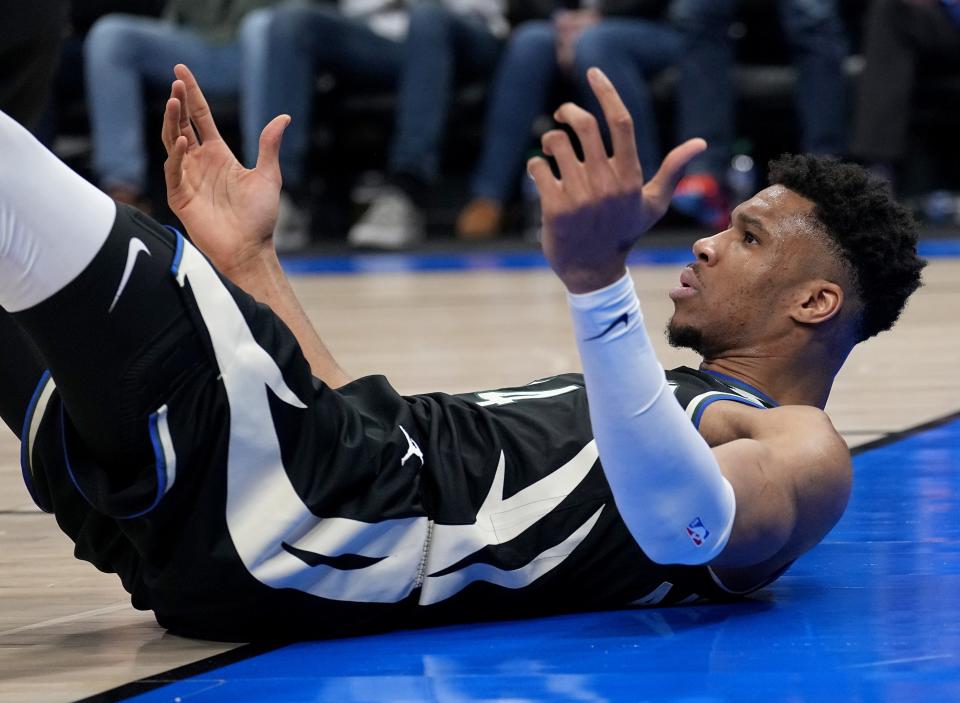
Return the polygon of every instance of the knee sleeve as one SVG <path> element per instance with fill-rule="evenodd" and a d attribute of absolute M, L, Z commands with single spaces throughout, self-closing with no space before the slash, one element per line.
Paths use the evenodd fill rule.
<path fill-rule="evenodd" d="M 17 437 L 21 436 L 26 410 L 38 382 L 44 371 L 44 366 L 34 345 L 10 314 L 0 310 L 0 340 L 2 340 L 2 353 L 0 353 L 0 416 L 8 427 Z"/>
<path fill-rule="evenodd" d="M 104 466 L 124 469 L 131 464 L 154 460 L 147 421 L 186 374 L 208 359 L 170 271 L 175 252 L 173 235 L 136 210 L 123 206 L 118 210 L 116 221 L 100 251 L 81 275 L 52 297 L 14 316 L 39 349 L 54 380 L 78 436 Z"/>

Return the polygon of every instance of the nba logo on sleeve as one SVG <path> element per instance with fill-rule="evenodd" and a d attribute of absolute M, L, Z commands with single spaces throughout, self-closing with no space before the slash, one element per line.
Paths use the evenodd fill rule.
<path fill-rule="evenodd" d="M 705 526 L 699 517 L 695 519 L 687 526 L 686 531 L 693 543 L 699 548 L 709 536 L 710 533 Z"/>

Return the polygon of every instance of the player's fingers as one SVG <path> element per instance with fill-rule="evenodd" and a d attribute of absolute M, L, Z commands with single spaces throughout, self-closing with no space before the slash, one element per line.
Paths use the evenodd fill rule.
<path fill-rule="evenodd" d="M 180 102 L 179 123 L 179 133 L 187 138 L 188 142 L 188 148 L 197 145 L 199 142 L 194 128 L 190 121 L 187 106 L 187 101 L 186 86 L 182 80 L 178 79 L 173 82 L 171 89 L 171 96 Z"/>
<path fill-rule="evenodd" d="M 606 152 L 597 122 L 594 116 L 582 108 L 572 103 L 565 103 L 554 113 L 554 117 L 558 122 L 569 125 L 578 137 L 584 156 L 587 172 L 590 183 L 602 192 L 611 192 L 607 189 L 616 187 L 616 178 L 610 167 Z"/>
<path fill-rule="evenodd" d="M 181 186 L 183 175 L 183 160 L 188 147 L 188 141 L 185 136 L 181 135 L 175 139 L 168 151 L 168 156 L 164 164 L 164 168 L 165 182 L 168 196 Z"/>
<path fill-rule="evenodd" d="M 184 64 L 177 64 L 174 69 L 176 75 L 184 83 L 186 90 L 186 110 L 188 119 L 192 122 L 197 132 L 198 137 L 201 143 L 221 139 L 208 104 L 195 77 Z"/>
<path fill-rule="evenodd" d="M 555 159 L 560 173 L 559 181 L 564 191 L 572 197 L 575 204 L 581 204 L 589 200 L 590 188 L 582 164 L 575 154 L 568 135 L 563 130 L 550 130 L 541 137 L 541 144 L 543 153 Z"/>
<path fill-rule="evenodd" d="M 284 114 L 276 117 L 268 123 L 261 133 L 256 169 L 261 172 L 267 177 L 279 183 L 281 179 L 281 175 L 279 163 L 279 154 L 284 131 L 291 121 L 290 116 Z"/>
<path fill-rule="evenodd" d="M 161 134 L 161 140 L 168 155 L 169 155 L 177 139 L 180 135 L 179 128 L 180 101 L 172 97 L 166 103 L 164 113 Z"/>
<path fill-rule="evenodd" d="M 527 172 L 533 180 L 541 200 L 541 207 L 544 212 L 551 211 L 562 195 L 560 182 L 555 178 L 549 164 L 544 158 L 537 156 L 527 160 Z"/>
<path fill-rule="evenodd" d="M 612 161 L 613 167 L 625 188 L 640 188 L 643 184 L 643 173 L 637 150 L 633 119 L 612 83 L 600 69 L 593 67 L 588 70 L 587 75 L 591 87 L 599 102 L 609 129 L 613 151 Z"/>
<path fill-rule="evenodd" d="M 679 145 L 670 151 L 664 160 L 656 174 L 644 188 L 644 198 L 652 204 L 665 210 L 672 197 L 678 181 L 682 176 L 685 168 L 690 161 L 707 148 L 707 142 L 701 138 L 693 138 Z"/>

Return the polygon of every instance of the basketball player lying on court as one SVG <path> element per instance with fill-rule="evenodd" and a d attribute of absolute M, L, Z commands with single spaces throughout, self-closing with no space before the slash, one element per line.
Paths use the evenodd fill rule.
<path fill-rule="evenodd" d="M 674 149 L 646 184 L 636 154 L 630 117 L 610 82 L 596 69 L 588 74 L 612 133 L 613 156 L 607 157 L 595 119 L 574 104 L 562 105 L 555 118 L 574 130 L 584 150 L 580 161 L 562 130 L 545 134 L 542 148 L 559 166 L 559 179 L 539 157 L 528 164 L 543 202 L 543 251 L 567 291 L 584 373 L 542 379 L 521 387 L 460 395 L 400 396 L 382 376 L 350 380 L 328 353 L 292 294 L 271 244 L 281 180 L 277 157 L 286 115 L 264 128 L 257 168 L 244 170 L 221 140 L 200 89 L 186 67 L 178 66 L 163 129 L 169 202 L 192 240 L 105 196 L 75 175 L 5 115 L 0 122 L 0 303 L 3 307 L 2 414 L 22 442 L 23 475 L 34 499 L 76 543 L 76 556 L 119 576 L 137 608 L 153 610 L 159 623 L 180 634 L 222 639 L 306 637 L 445 621 L 735 598 L 768 584 L 822 539 L 842 515 L 852 482 L 849 452 L 823 411 L 835 375 L 854 345 L 891 326 L 920 279 L 914 224 L 883 187 L 857 167 L 803 155 L 774 162 L 770 185 L 734 211 L 730 228 L 696 242 L 673 298 L 670 338 L 703 354 L 701 368 L 663 371 L 653 352 L 625 261 L 630 246 L 663 215 L 681 169 L 705 144 L 695 139 Z"/>

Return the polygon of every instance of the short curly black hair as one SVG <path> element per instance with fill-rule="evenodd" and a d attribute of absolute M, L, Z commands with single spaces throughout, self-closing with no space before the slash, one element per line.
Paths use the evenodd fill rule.
<path fill-rule="evenodd" d="M 813 202 L 813 215 L 851 271 L 863 309 L 859 334 L 860 342 L 892 327 L 899 317 L 909 296 L 921 285 L 921 271 L 927 263 L 917 255 L 918 226 L 911 213 L 894 199 L 888 184 L 857 165 L 822 156 L 785 154 L 769 163 L 769 181 L 771 185 L 779 184 Z"/>

